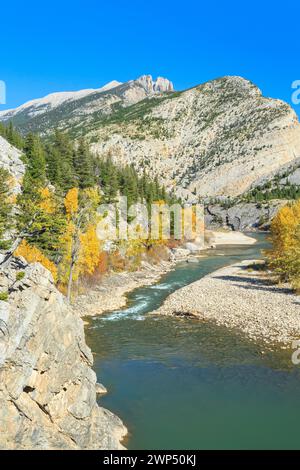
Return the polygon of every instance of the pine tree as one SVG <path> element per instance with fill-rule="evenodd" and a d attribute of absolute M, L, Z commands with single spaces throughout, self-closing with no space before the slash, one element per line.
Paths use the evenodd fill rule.
<path fill-rule="evenodd" d="M 108 158 L 104 160 L 98 160 L 97 164 L 99 173 L 99 183 L 100 187 L 104 194 L 104 202 L 114 202 L 116 199 L 118 191 L 120 188 L 118 171 L 111 159 L 112 158 Z"/>
<path fill-rule="evenodd" d="M 154 196 L 156 200 L 159 200 L 160 198 L 160 187 L 159 183 L 158 178 L 159 177 L 155 176 L 154 183 Z"/>
<path fill-rule="evenodd" d="M 18 212 L 17 217 L 17 225 L 19 236 L 19 242 L 25 240 L 31 245 L 36 247 L 52 260 L 58 261 L 62 255 L 61 238 L 65 226 L 65 222 L 61 208 L 58 200 L 54 193 L 47 188 L 44 188 L 30 179 L 28 179 L 24 187 L 22 192 L 17 199 Z"/>
<path fill-rule="evenodd" d="M 138 186 L 137 177 L 135 172 L 132 167 L 128 166 L 127 166 L 122 170 L 121 177 L 121 186 L 122 194 L 123 194 L 127 197 L 127 201 L 128 207 L 133 204 L 137 202 L 138 198 Z"/>
<path fill-rule="evenodd" d="M 95 178 L 93 172 L 93 160 L 91 154 L 85 141 L 82 138 L 79 143 L 78 148 L 74 150 L 73 159 L 74 168 L 77 180 L 77 184 L 80 189 L 85 189 L 91 187 L 95 184 Z"/>
<path fill-rule="evenodd" d="M 36 182 L 39 182 L 40 186 L 44 184 L 46 180 L 46 162 L 44 149 L 39 138 L 33 134 L 29 133 L 25 141 L 24 150 L 26 158 L 27 165 L 26 174 L 27 178 Z"/>
<path fill-rule="evenodd" d="M 16 130 L 14 127 L 12 122 L 10 121 L 6 129 L 6 138 L 10 144 L 20 149 L 22 149 L 24 146 L 24 141 L 22 137 Z"/>
<path fill-rule="evenodd" d="M 20 149 L 23 149 L 24 145 L 24 140 L 23 138 L 13 126 L 12 122 L 10 122 L 8 126 L 6 126 L 2 123 L 0 123 L 0 135 L 6 139 L 10 144 Z"/>
<path fill-rule="evenodd" d="M 46 166 L 46 172 L 47 178 L 55 187 L 60 188 L 62 185 L 63 178 L 62 171 L 62 161 L 61 156 L 58 150 L 55 146 L 51 144 L 47 144 L 45 148 Z"/>
<path fill-rule="evenodd" d="M 55 165 L 58 165 L 56 172 L 58 180 L 56 182 L 61 188 L 65 192 L 67 191 L 76 185 L 76 180 L 73 161 L 74 151 L 74 147 L 67 134 L 63 133 L 57 130 L 54 137 L 53 146 L 55 150 L 55 153 L 52 152 L 52 158 L 54 154 Z M 51 159 L 51 155 L 49 158 Z"/>

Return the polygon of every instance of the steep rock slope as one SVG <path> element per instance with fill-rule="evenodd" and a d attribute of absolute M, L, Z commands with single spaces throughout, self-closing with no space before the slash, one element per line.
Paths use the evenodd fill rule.
<path fill-rule="evenodd" d="M 11 145 L 3 138 L 0 135 L 0 167 L 2 167 L 9 171 L 13 178 L 14 182 L 14 187 L 17 192 L 20 188 L 20 183 L 23 176 L 25 172 L 25 166 L 21 159 L 21 152 Z"/>
<path fill-rule="evenodd" d="M 237 196 L 247 191 L 260 180 L 274 174 L 284 165 L 291 164 L 300 157 L 300 125 L 294 111 L 285 103 L 279 100 L 264 98 L 259 89 L 250 82 L 240 77 L 225 77 L 207 83 L 181 93 L 172 93 L 166 96 L 157 96 L 134 105 L 98 123 L 97 128 L 89 134 L 93 151 L 101 156 L 110 155 L 119 163 L 133 163 L 137 168 L 146 167 L 151 174 L 156 174 L 163 179 L 169 190 L 173 188 L 178 194 L 191 200 L 195 196 Z"/>
<path fill-rule="evenodd" d="M 84 449 L 88 448 L 103 449 L 121 449 L 120 441 L 126 433 L 126 429 L 118 417 L 97 405 L 95 388 L 96 377 L 91 368 L 92 362 L 92 355 L 85 342 L 82 320 L 68 307 L 63 297 L 55 288 L 50 273 L 38 264 L 28 265 L 23 259 L 15 259 L 5 271 L 0 273 L 0 292 L 9 292 L 8 303 L 0 300 L 0 449 Z"/>
<path fill-rule="evenodd" d="M 216 228 L 220 227 L 236 231 L 246 231 L 267 230 L 270 228 L 270 223 L 280 208 L 287 204 L 288 200 L 274 200 L 270 202 L 260 203 L 253 203 L 237 202 L 229 208 L 223 207 L 218 204 L 207 204 L 205 208 L 205 223 L 207 228 Z"/>

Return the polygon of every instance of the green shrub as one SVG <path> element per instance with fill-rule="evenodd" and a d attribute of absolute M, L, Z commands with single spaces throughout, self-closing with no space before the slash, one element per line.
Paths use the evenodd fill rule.
<path fill-rule="evenodd" d="M 19 281 L 23 279 L 25 275 L 25 272 L 21 271 L 17 273 L 16 280 Z"/>
<path fill-rule="evenodd" d="M 0 301 L 8 301 L 8 292 L 1 292 L 0 295 Z"/>

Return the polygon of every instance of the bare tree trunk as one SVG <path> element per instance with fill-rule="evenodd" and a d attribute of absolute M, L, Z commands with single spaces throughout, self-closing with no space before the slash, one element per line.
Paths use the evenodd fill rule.
<path fill-rule="evenodd" d="M 76 262 L 77 254 L 77 247 L 76 238 L 72 238 L 71 254 L 70 271 L 69 275 L 67 293 L 67 299 L 70 304 L 71 301 L 72 290 L 73 278 L 73 270 Z"/>
<path fill-rule="evenodd" d="M 67 299 L 70 304 L 71 301 L 72 287 L 73 277 L 73 273 L 74 261 L 72 257 L 70 268 L 70 270 L 68 282 L 67 295 Z"/>

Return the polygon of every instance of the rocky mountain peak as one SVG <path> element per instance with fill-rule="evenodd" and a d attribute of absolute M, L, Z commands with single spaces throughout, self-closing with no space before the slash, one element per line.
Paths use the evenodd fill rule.
<path fill-rule="evenodd" d="M 137 82 L 143 86 L 148 93 L 163 92 L 167 92 L 174 91 L 174 87 L 172 82 L 165 78 L 161 77 L 159 77 L 155 80 L 152 79 L 154 78 L 150 75 L 144 75 L 139 78 L 135 81 Z"/>

